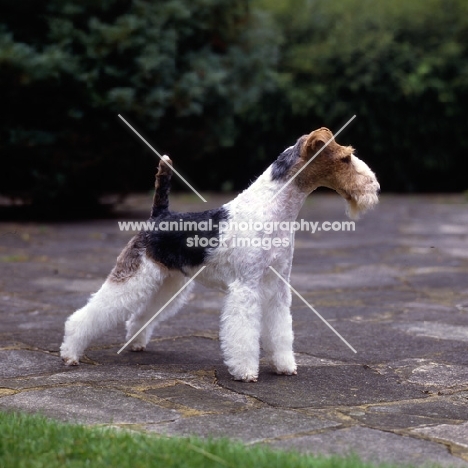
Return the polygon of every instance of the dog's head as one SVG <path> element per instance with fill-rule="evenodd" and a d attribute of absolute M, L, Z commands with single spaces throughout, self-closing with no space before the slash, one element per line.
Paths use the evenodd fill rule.
<path fill-rule="evenodd" d="M 329 129 L 322 127 L 299 139 L 293 149 L 298 156 L 292 172 L 297 174 L 294 183 L 303 191 L 309 193 L 321 186 L 333 189 L 345 199 L 348 205 L 347 212 L 350 217 L 355 218 L 361 213 L 371 208 L 378 203 L 378 195 L 380 191 L 380 187 L 375 175 L 369 167 L 361 160 L 355 156 L 353 147 L 339 145 L 335 140 L 332 133 Z"/>

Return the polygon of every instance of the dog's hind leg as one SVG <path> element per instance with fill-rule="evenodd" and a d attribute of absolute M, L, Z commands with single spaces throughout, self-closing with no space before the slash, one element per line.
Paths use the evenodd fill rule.
<path fill-rule="evenodd" d="M 140 310 L 145 309 L 156 291 L 161 287 L 167 275 L 167 270 L 142 255 L 139 259 L 138 265 L 129 277 L 119 276 L 119 262 L 97 293 L 92 296 L 87 305 L 77 311 L 69 317 L 65 325 L 65 334 L 63 343 L 60 349 L 61 356 L 66 365 L 78 365 L 79 359 L 91 341 L 97 338 L 118 324 L 128 319 L 131 314 L 138 314 Z"/>
<path fill-rule="evenodd" d="M 154 293 L 145 310 L 141 310 L 139 314 L 135 313 L 126 323 L 127 331 L 127 340 L 131 339 L 139 330 L 143 327 L 164 307 L 164 308 L 135 338 L 130 345 L 131 351 L 143 351 L 150 339 L 155 326 L 162 321 L 169 318 L 177 313 L 187 300 L 194 285 L 193 281 L 178 294 L 179 291 L 186 283 L 190 279 L 179 272 L 171 272 L 166 278 L 158 291 Z"/>
<path fill-rule="evenodd" d="M 132 313 L 131 318 L 126 322 L 127 334 L 127 340 L 130 340 L 135 334 L 139 333 L 132 341 L 130 350 L 134 351 L 143 351 L 150 338 L 153 329 L 160 317 L 149 323 L 152 318 L 171 298 L 177 291 L 179 287 L 174 290 L 173 285 L 182 287 L 185 282 L 184 276 L 179 272 L 168 272 L 167 278 L 165 278 L 163 287 L 150 297 L 144 307 L 140 308 Z M 170 183 L 172 175 L 172 162 L 168 156 L 164 155 L 159 163 L 157 172 L 155 178 L 155 188 L 152 207 L 150 215 L 152 220 L 168 210 L 169 202 Z M 166 306 L 162 313 L 165 317 L 169 316 L 170 312 L 177 313 L 176 304 L 180 304 L 179 308 L 183 305 L 182 296 L 176 299 Z M 148 324 L 143 330 L 141 328 Z"/>

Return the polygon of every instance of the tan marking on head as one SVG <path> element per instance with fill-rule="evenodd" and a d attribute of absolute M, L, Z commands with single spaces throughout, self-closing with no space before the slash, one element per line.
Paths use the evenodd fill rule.
<path fill-rule="evenodd" d="M 308 160 L 320 150 L 328 142 L 334 138 L 332 133 L 327 127 L 323 127 L 310 133 L 306 138 L 302 148 L 301 157 Z M 336 145 L 336 141 L 332 140 L 328 146 L 332 145 Z"/>
<path fill-rule="evenodd" d="M 296 185 L 302 190 L 310 192 L 320 186 L 324 186 L 335 189 L 335 180 L 348 177 L 351 177 L 353 170 L 350 162 L 354 149 L 350 146 L 340 146 L 333 138 L 333 133 L 327 128 L 323 127 L 303 137 L 304 141 L 301 151 L 301 157 L 294 169 L 294 173 L 298 171 L 307 164 L 305 169 L 296 177 Z M 312 162 L 308 163 L 321 149 L 321 152 L 316 156 Z"/>
<path fill-rule="evenodd" d="M 121 283 L 126 281 L 133 276 L 134 276 L 141 263 L 141 258 L 145 250 L 144 233 L 139 233 L 131 239 L 127 245 L 119 255 L 115 266 L 109 275 L 109 280 L 116 283 Z"/>
<path fill-rule="evenodd" d="M 348 214 L 353 217 L 375 205 L 378 201 L 379 185 L 375 175 L 367 165 L 355 156 L 353 147 L 339 145 L 333 138 L 333 133 L 328 129 L 323 127 L 300 138 L 297 143 L 302 144 L 299 159 L 292 169 L 290 175 L 298 174 L 293 183 L 303 192 L 309 193 L 321 186 L 333 189 L 348 201 Z"/>

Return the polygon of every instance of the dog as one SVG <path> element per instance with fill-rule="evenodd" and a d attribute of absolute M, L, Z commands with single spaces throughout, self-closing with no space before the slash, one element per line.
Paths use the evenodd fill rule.
<path fill-rule="evenodd" d="M 220 323 L 220 341 L 225 363 L 234 380 L 257 382 L 261 346 L 276 374 L 293 375 L 298 373 L 294 355 L 290 289 L 270 267 L 289 283 L 293 254 L 293 233 L 281 238 L 281 222 L 294 222 L 307 196 L 317 188 L 323 186 L 333 189 L 347 201 L 347 214 L 353 218 L 377 204 L 380 187 L 375 175 L 368 166 L 355 156 L 353 147 L 339 145 L 328 128 L 321 128 L 299 138 L 295 144 L 282 152 L 260 177 L 234 199 L 219 208 L 196 213 L 170 212 L 168 199 L 173 162 L 165 155 L 160 162 L 156 178 L 154 199 L 150 219 L 157 229 L 141 231 L 131 239 L 118 258 L 115 266 L 98 292 L 91 296 L 87 304 L 69 317 L 65 325 L 65 335 L 60 351 L 66 365 L 77 365 L 89 343 L 119 323 L 126 321 L 128 341 L 167 303 L 176 296 L 157 318 L 130 342 L 132 351 L 141 351 L 145 349 L 156 323 L 175 314 L 185 303 L 194 284 L 190 280 L 193 275 L 199 283 L 225 291 L 226 297 Z M 248 226 L 241 234 L 251 243 L 247 246 L 238 247 L 238 233 L 233 224 Z M 169 231 L 161 228 L 171 224 L 189 223 L 194 230 Z M 267 234 L 257 227 L 260 222 L 274 227 Z M 274 238 L 269 250 L 262 244 L 269 234 Z"/>

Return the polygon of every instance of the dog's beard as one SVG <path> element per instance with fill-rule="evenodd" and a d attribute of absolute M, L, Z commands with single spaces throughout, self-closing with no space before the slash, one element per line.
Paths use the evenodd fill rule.
<path fill-rule="evenodd" d="M 379 202 L 379 198 L 376 192 L 367 192 L 362 194 L 346 197 L 346 214 L 352 219 L 359 219 L 360 215 L 373 208 Z"/>
<path fill-rule="evenodd" d="M 378 196 L 379 192 L 378 188 L 374 190 L 374 187 L 370 188 L 372 189 L 361 192 L 349 192 L 342 190 L 338 189 L 336 190 L 339 195 L 346 200 L 346 213 L 349 218 L 354 219 L 359 219 L 360 215 L 365 212 L 373 208 L 377 204 L 379 200 Z"/>
<path fill-rule="evenodd" d="M 351 219 L 358 219 L 361 214 L 373 208 L 379 201 L 378 196 L 376 192 L 365 192 L 365 193 L 352 196 L 346 197 L 347 204 L 346 213 Z"/>

